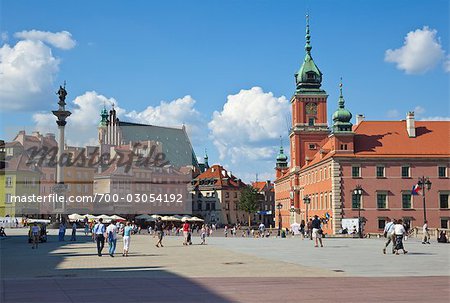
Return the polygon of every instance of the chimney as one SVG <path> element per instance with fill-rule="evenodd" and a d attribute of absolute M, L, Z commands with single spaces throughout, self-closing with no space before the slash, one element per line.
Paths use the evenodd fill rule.
<path fill-rule="evenodd" d="M 365 116 L 362 114 L 358 114 L 356 117 L 356 125 L 359 125 L 363 120 L 364 122 Z"/>
<path fill-rule="evenodd" d="M 406 120 L 406 126 L 408 134 L 409 137 L 412 138 L 416 137 L 415 120 L 414 116 L 414 112 L 411 111 L 407 113 Z"/>

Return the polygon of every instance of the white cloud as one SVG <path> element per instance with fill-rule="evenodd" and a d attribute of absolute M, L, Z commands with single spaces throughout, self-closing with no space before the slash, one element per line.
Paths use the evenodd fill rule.
<path fill-rule="evenodd" d="M 114 102 L 117 113 L 119 117 L 124 114 L 124 110 L 117 106 L 117 101 L 113 98 L 109 98 L 94 91 L 89 91 L 81 95 L 76 97 L 73 101 L 69 102 L 67 108 L 72 112 L 71 116 L 67 118 L 66 134 L 67 144 L 71 145 L 80 146 L 98 144 L 97 137 L 97 128 L 100 118 L 100 112 L 105 104 L 109 108 Z M 37 113 L 33 115 L 33 120 L 35 123 L 35 129 L 43 133 L 48 132 L 57 133 L 56 117 L 52 114 L 47 112 L 42 113 Z"/>
<path fill-rule="evenodd" d="M 413 112 L 417 115 L 420 115 L 424 113 L 425 113 L 426 110 L 422 107 L 420 106 L 416 106 L 413 111 L 415 111 Z"/>
<path fill-rule="evenodd" d="M 390 119 L 398 119 L 400 116 L 400 114 L 398 110 L 396 109 L 391 109 L 387 111 L 386 116 Z"/>
<path fill-rule="evenodd" d="M 2 32 L 1 33 L 0 38 L 1 42 L 6 42 L 10 39 L 9 38 L 8 32 L 4 31 Z"/>
<path fill-rule="evenodd" d="M 47 109 L 49 100 L 55 99 L 54 91 L 55 91 L 54 81 L 58 73 L 60 60 L 54 56 L 50 47 L 43 42 L 44 41 L 57 47 L 67 49 L 73 47 L 75 42 L 71 38 L 70 33 L 66 32 L 55 33 L 34 31 L 16 33 L 15 37 L 23 39 L 19 41 L 13 46 L 5 43 L 0 49 L 0 100 L 0 109 L 6 111 L 18 111 L 42 109 Z"/>
<path fill-rule="evenodd" d="M 221 161 L 230 155 L 232 160 L 239 158 L 239 152 L 252 150 L 252 152 L 246 152 L 247 155 L 252 154 L 254 157 L 263 158 L 268 150 L 262 148 L 267 147 L 267 139 L 276 139 L 281 135 L 285 135 L 287 130 L 286 125 L 286 119 L 289 114 L 289 102 L 284 96 L 276 97 L 270 92 L 266 93 L 259 87 L 254 87 L 248 90 L 242 90 L 237 94 L 228 96 L 225 104 L 221 112 L 215 111 L 212 119 L 208 124 L 213 142 L 218 149 Z"/>
<path fill-rule="evenodd" d="M 449 54 L 443 64 L 444 70 L 445 72 L 449 73 L 450 71 L 450 56 Z"/>
<path fill-rule="evenodd" d="M 273 179 L 274 175 L 275 158 L 278 151 L 278 139 L 280 135 L 287 137 L 287 126 L 290 106 L 288 101 L 284 96 L 276 97 L 270 92 L 265 93 L 261 87 L 254 87 L 247 90 L 241 90 L 238 94 L 227 96 L 227 101 L 220 112 L 216 111 L 208 125 L 211 132 L 210 137 L 218 150 L 221 162 L 236 172 L 236 176 L 246 181 L 254 180 L 256 172 L 266 179 Z"/>
<path fill-rule="evenodd" d="M 429 116 L 431 117 L 425 117 L 419 119 L 422 121 L 450 121 L 450 117 L 440 116 Z"/>
<path fill-rule="evenodd" d="M 424 73 L 432 69 L 441 61 L 444 56 L 444 51 L 439 40 L 436 37 L 437 31 L 426 26 L 422 29 L 418 29 L 407 34 L 403 46 L 397 49 L 388 49 L 385 53 L 385 61 L 388 62 L 395 63 L 398 69 L 403 70 L 408 74 L 419 74 Z"/>
<path fill-rule="evenodd" d="M 41 41 L 49 44 L 54 47 L 66 50 L 73 48 L 76 44 L 76 41 L 72 38 L 72 34 L 67 31 L 63 31 L 54 33 L 46 31 L 31 30 L 29 31 L 25 31 L 14 33 L 14 37 L 25 40 L 37 41 Z"/>

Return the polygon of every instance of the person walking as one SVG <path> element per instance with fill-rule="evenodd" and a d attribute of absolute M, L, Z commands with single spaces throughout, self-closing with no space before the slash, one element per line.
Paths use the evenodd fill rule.
<path fill-rule="evenodd" d="M 31 227 L 32 245 L 32 249 L 38 248 L 39 239 L 40 231 L 40 227 L 36 224 L 38 223 L 34 223 L 32 227 Z"/>
<path fill-rule="evenodd" d="M 76 234 L 77 226 L 76 222 L 73 222 L 72 226 L 72 230 L 71 237 L 70 241 L 76 241 Z"/>
<path fill-rule="evenodd" d="M 122 256 L 128 257 L 130 241 L 132 227 L 130 222 L 127 222 L 126 225 L 123 230 L 123 252 Z"/>
<path fill-rule="evenodd" d="M 95 240 L 97 244 L 97 248 L 98 256 L 102 257 L 102 251 L 104 247 L 105 241 L 105 237 L 106 229 L 104 223 L 103 225 L 103 220 L 101 217 L 98 222 L 94 227 L 93 230 L 93 234 L 95 238 Z"/>
<path fill-rule="evenodd" d="M 61 224 L 60 222 L 59 231 L 59 240 L 60 242 L 64 241 L 65 234 L 66 230 L 66 227 L 63 221 Z"/>
<path fill-rule="evenodd" d="M 228 237 L 228 227 L 229 226 L 225 225 L 224 230 L 224 236 L 227 237 Z"/>
<path fill-rule="evenodd" d="M 118 228 L 114 221 L 111 221 L 111 222 L 106 229 L 107 239 L 109 246 L 109 255 L 112 257 L 114 257 L 114 255 L 116 247 L 118 231 Z"/>
<path fill-rule="evenodd" d="M 300 232 L 302 240 L 304 240 L 305 234 L 305 225 L 306 225 L 304 220 L 301 220 L 300 227 Z"/>
<path fill-rule="evenodd" d="M 183 245 L 189 245 L 189 238 L 188 240 L 190 229 L 190 225 L 187 220 L 183 223 L 182 229 L 183 231 L 184 240 Z"/>
<path fill-rule="evenodd" d="M 311 217 L 307 224 L 307 234 L 311 241 L 313 239 L 312 234 L 312 220 Z"/>
<path fill-rule="evenodd" d="M 403 221 L 400 219 L 399 219 L 394 226 L 395 242 L 395 250 L 394 250 L 396 255 L 399 255 L 399 250 L 403 250 L 403 252 L 405 255 L 408 251 L 405 250 L 403 243 L 403 239 L 406 234 L 406 231 L 403 225 Z"/>
<path fill-rule="evenodd" d="M 314 238 L 315 243 L 314 247 L 318 247 L 318 242 L 320 242 L 320 247 L 323 247 L 322 239 L 322 235 L 323 233 L 321 227 L 321 222 L 318 217 L 319 216 L 315 215 L 314 218 L 311 223 L 312 231 L 312 238 Z"/>
<path fill-rule="evenodd" d="M 430 237 L 428 225 L 428 221 L 426 220 L 424 221 L 423 230 L 423 237 L 422 244 L 432 244 L 428 241 L 430 241 Z"/>
<path fill-rule="evenodd" d="M 85 216 L 83 220 L 84 226 L 84 231 L 86 237 L 89 233 L 89 221 L 87 216 Z"/>
<path fill-rule="evenodd" d="M 207 229 L 204 224 L 201 229 L 201 243 L 199 244 L 203 245 L 205 244 L 207 232 Z"/>
<path fill-rule="evenodd" d="M 157 247 L 163 247 L 162 241 L 164 236 L 164 225 L 161 219 L 161 217 L 158 217 L 156 222 L 155 225 L 155 229 L 157 236 L 158 240 L 156 246 Z"/>
<path fill-rule="evenodd" d="M 396 219 L 392 218 L 391 221 L 386 223 L 384 229 L 384 237 L 388 239 L 387 240 L 385 243 L 383 250 L 383 254 L 386 254 L 386 250 L 390 243 L 391 244 L 392 242 L 392 253 L 394 254 L 395 249 L 395 245 L 396 241 L 394 232 L 395 220 Z"/>

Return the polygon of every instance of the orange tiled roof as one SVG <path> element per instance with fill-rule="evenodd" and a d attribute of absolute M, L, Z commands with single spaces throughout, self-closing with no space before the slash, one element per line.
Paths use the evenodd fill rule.
<path fill-rule="evenodd" d="M 406 129 L 406 121 L 402 121 L 362 121 L 355 129 L 354 148 L 356 157 L 393 157 L 397 156 L 408 157 L 433 156 L 440 157 L 450 157 L 450 122 L 446 121 L 415 121 L 416 137 L 412 138 L 409 137 Z"/>
<path fill-rule="evenodd" d="M 259 191 L 263 191 L 266 185 L 266 182 L 262 181 L 258 182 L 252 182 L 252 187 Z"/>
<path fill-rule="evenodd" d="M 212 165 L 210 168 L 198 176 L 193 180 L 194 184 L 192 185 L 196 186 L 200 185 L 200 181 L 206 179 L 215 180 L 214 187 L 219 188 L 228 187 L 235 188 L 239 188 L 246 185 L 243 182 L 230 173 L 231 177 L 229 176 L 227 171 L 222 166 L 218 165 Z"/>
<path fill-rule="evenodd" d="M 352 129 L 355 133 L 354 140 L 354 154 L 339 154 L 332 150 L 331 141 L 327 140 L 322 147 L 314 156 L 309 163 L 303 166 L 302 169 L 306 168 L 332 157 L 377 157 L 384 158 L 405 157 L 410 158 L 427 156 L 436 157 L 450 157 L 450 122 L 446 121 L 415 121 L 416 137 L 409 138 L 406 128 L 406 121 L 363 121 Z M 322 151 L 322 156 L 319 152 Z"/>

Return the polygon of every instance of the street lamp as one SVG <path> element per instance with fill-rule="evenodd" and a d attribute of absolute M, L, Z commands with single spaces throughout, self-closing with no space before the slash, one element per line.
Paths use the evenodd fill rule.
<path fill-rule="evenodd" d="M 423 195 L 423 210 L 424 222 L 427 220 L 426 215 L 426 197 L 425 199 L 426 193 L 426 189 L 429 191 L 431 188 L 432 183 L 429 179 L 429 177 L 421 176 L 423 177 L 419 177 L 418 182 L 418 184 L 422 191 Z"/>
<path fill-rule="evenodd" d="M 308 222 L 308 205 L 310 204 L 311 200 L 309 196 L 305 196 L 303 199 L 305 206 L 306 212 L 306 216 L 305 221 Z"/>
<path fill-rule="evenodd" d="M 279 213 L 278 228 L 278 235 L 281 236 L 281 225 L 282 227 L 281 220 L 282 220 L 281 213 L 281 208 L 284 206 L 280 203 L 279 202 L 276 206 L 277 210 L 278 208 Z"/>
<path fill-rule="evenodd" d="M 358 204 L 358 233 L 360 238 L 362 238 L 361 221 L 361 205 L 362 187 L 359 185 L 357 185 L 355 189 L 354 188 L 353 193 Z"/>

